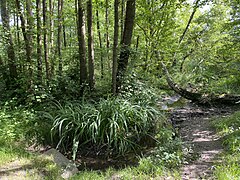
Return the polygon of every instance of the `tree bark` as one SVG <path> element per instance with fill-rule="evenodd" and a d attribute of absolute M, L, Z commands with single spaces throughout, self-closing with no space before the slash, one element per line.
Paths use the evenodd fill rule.
<path fill-rule="evenodd" d="M 37 74 L 39 83 L 42 84 L 42 40 L 41 33 L 42 35 L 41 20 L 40 14 L 41 8 L 41 0 L 36 0 L 36 10 L 37 26 Z"/>
<path fill-rule="evenodd" d="M 49 28 L 49 38 L 50 44 L 48 49 L 49 49 L 50 58 L 48 59 L 50 59 L 49 66 L 49 73 L 50 79 L 53 78 L 54 74 L 55 66 L 54 57 L 53 59 L 54 49 L 53 51 L 54 47 L 54 22 L 53 17 L 54 5 L 52 0 L 49 0 Z"/>
<path fill-rule="evenodd" d="M 109 49 L 110 45 L 109 38 L 109 0 L 105 0 L 105 20 L 106 36 L 106 53 L 107 57 L 106 55 L 107 58 L 106 58 L 109 69 L 110 69 L 109 54 Z"/>
<path fill-rule="evenodd" d="M 63 22 L 63 44 L 65 49 L 67 46 L 67 42 L 66 31 L 66 27 L 64 21 L 65 23 L 65 18 L 64 17 L 62 18 Z"/>
<path fill-rule="evenodd" d="M 128 0 L 127 2 L 126 9 L 126 13 L 125 20 L 123 37 L 121 43 L 120 55 L 119 60 L 117 74 L 117 94 L 120 90 L 120 88 L 122 83 L 123 77 L 125 73 L 128 63 L 128 61 L 130 53 L 130 47 L 133 30 L 134 24 L 135 14 L 135 10 L 136 0 Z"/>
<path fill-rule="evenodd" d="M 103 58 L 102 47 L 103 49 L 102 44 L 101 32 L 100 28 L 99 15 L 98 6 L 96 12 L 97 25 L 97 29 L 99 42 L 100 54 L 100 59 L 101 73 L 101 77 L 102 79 L 104 75 L 103 68 L 104 70 L 103 62 Z"/>
<path fill-rule="evenodd" d="M 80 95 L 83 96 L 84 89 L 86 85 L 87 79 L 87 74 L 86 57 L 86 53 L 85 36 L 85 29 L 84 14 L 84 10 L 82 2 L 82 0 L 78 0 L 78 20 L 77 24 L 78 36 L 79 56 L 80 66 L 80 84 L 81 88 L 80 91 Z"/>
<path fill-rule="evenodd" d="M 9 23 L 10 23 L 9 18 L 9 14 L 8 12 L 6 0 L 1 0 L 1 14 L 3 26 L 4 31 L 6 39 L 6 46 L 8 58 L 8 63 L 10 79 L 10 82 L 7 83 L 11 84 L 14 83 L 14 82 L 17 77 L 16 59 L 15 54 L 14 47 L 13 43 L 12 36 Z"/>
<path fill-rule="evenodd" d="M 94 89 L 95 82 L 94 71 L 94 45 L 93 38 L 92 21 L 92 0 L 88 0 L 87 5 L 87 18 L 88 34 L 88 63 L 89 79 L 89 85 L 91 90 Z"/>
<path fill-rule="evenodd" d="M 238 95 L 222 94 L 218 95 L 214 94 L 204 94 L 196 92 L 192 92 L 185 89 L 184 89 L 175 83 L 170 76 L 168 71 L 164 63 L 162 61 L 161 64 L 163 68 L 164 73 L 165 73 L 168 84 L 170 88 L 176 92 L 176 93 L 185 98 L 199 104 L 210 105 L 238 105 L 240 102 L 240 96 Z"/>
<path fill-rule="evenodd" d="M 190 17 L 186 27 L 185 28 L 183 33 L 179 40 L 179 44 L 181 44 L 182 40 L 183 40 L 186 33 L 190 25 L 195 13 L 196 13 L 197 7 L 198 9 L 198 5 L 200 1 L 201 0 L 196 0 L 193 10 L 193 11 Z"/>
<path fill-rule="evenodd" d="M 62 12 L 63 0 L 58 0 L 58 31 L 57 46 L 58 51 L 59 67 L 59 76 L 63 75 L 62 74 L 62 66 L 63 68 L 62 61 L 62 51 L 61 53 L 62 45 L 62 25 L 63 27 L 62 21 L 63 23 L 62 18 Z"/>
<path fill-rule="evenodd" d="M 124 24 L 124 19 L 125 5 L 125 0 L 121 0 L 121 15 L 120 22 L 120 26 L 121 32 L 120 30 L 121 34 L 120 37 L 122 40 L 123 36 Z"/>
<path fill-rule="evenodd" d="M 50 78 L 49 60 L 48 45 L 47 30 L 48 30 L 47 25 L 47 7 L 46 0 L 42 0 L 43 17 L 43 36 L 44 52 L 45 68 L 46 73 L 47 85 L 48 85 Z"/>
<path fill-rule="evenodd" d="M 118 10 L 119 2 L 120 1 L 116 0 L 114 2 L 114 35 L 113 52 L 113 59 L 112 76 L 112 91 L 113 95 L 116 95 L 117 91 L 116 89 L 117 87 L 117 56 L 118 42 L 119 26 L 119 18 L 118 14 L 119 16 Z"/>
<path fill-rule="evenodd" d="M 27 56 L 27 60 L 29 64 L 28 67 L 29 65 L 29 76 L 31 80 L 30 81 L 30 85 L 34 84 L 33 83 L 33 68 L 32 59 L 33 43 L 33 30 L 34 22 L 32 10 L 32 1 L 30 0 L 26 0 L 26 4 L 27 20 L 27 25 L 28 29 L 27 27 L 28 46 L 27 50 L 28 54 Z"/>
<path fill-rule="evenodd" d="M 21 27 L 24 39 L 25 45 L 26 57 L 27 61 L 28 73 L 27 82 L 28 80 L 28 91 L 32 91 L 33 80 L 32 59 L 31 60 L 32 52 L 32 41 L 31 43 L 32 38 L 30 33 L 32 33 L 31 30 L 32 26 L 31 22 L 32 23 L 30 19 L 29 20 L 28 18 L 28 23 L 26 26 L 26 22 L 22 12 L 21 9 L 20 1 L 19 0 L 15 0 L 17 9 L 21 22 Z M 27 11 L 30 11 L 26 13 L 29 19 L 30 17 L 32 13 L 30 7 L 30 6 L 32 6 L 27 3 L 32 3 L 28 0 L 26 1 Z M 27 31 L 26 27 L 28 24 L 29 28 Z"/>

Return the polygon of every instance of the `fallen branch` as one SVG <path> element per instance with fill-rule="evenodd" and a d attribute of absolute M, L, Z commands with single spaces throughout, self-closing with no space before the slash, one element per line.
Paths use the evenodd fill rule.
<path fill-rule="evenodd" d="M 224 94 L 219 95 L 209 94 L 205 94 L 197 92 L 193 92 L 189 91 L 188 90 L 181 87 L 173 81 L 164 63 L 162 61 L 161 63 L 164 73 L 166 76 L 166 77 L 169 87 L 173 90 L 178 94 L 183 97 L 194 102 L 201 104 L 220 104 L 231 105 L 235 105 L 240 104 L 240 95 L 236 95 Z"/>

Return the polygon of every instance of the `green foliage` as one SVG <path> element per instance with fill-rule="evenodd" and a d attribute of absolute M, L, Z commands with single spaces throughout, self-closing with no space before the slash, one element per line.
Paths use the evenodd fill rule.
<path fill-rule="evenodd" d="M 237 112 L 232 115 L 228 117 L 220 119 L 214 121 L 214 125 L 220 132 L 223 137 L 224 135 L 224 144 L 227 145 L 227 146 L 231 152 L 235 152 L 240 153 L 240 116 L 240 112 Z"/>
<path fill-rule="evenodd" d="M 182 146 L 182 142 L 181 140 L 177 138 L 172 138 L 175 136 L 171 129 L 167 128 L 163 128 L 159 130 L 159 131 L 155 136 L 158 142 L 157 146 L 152 150 L 151 154 L 148 158 L 149 161 L 155 166 L 170 168 L 176 168 L 180 166 L 183 160 Z"/>
<path fill-rule="evenodd" d="M 94 171 L 84 171 L 82 172 L 81 172 L 71 178 L 73 180 L 85 180 L 89 179 L 98 180 L 105 180 L 106 178 L 101 173 Z"/>
<path fill-rule="evenodd" d="M 134 150 L 139 146 L 138 142 L 140 142 L 141 138 L 154 131 L 155 120 L 158 120 L 160 113 L 157 109 L 146 104 L 145 106 L 136 104 L 130 101 L 119 98 L 109 98 L 105 100 L 101 99 L 98 103 L 93 104 L 85 102 L 81 103 L 67 103 L 63 105 L 56 103 L 57 109 L 55 113 L 46 113 L 47 117 L 53 121 L 52 133 L 54 137 L 59 136 L 59 141 L 57 146 L 66 149 L 70 146 L 72 146 L 73 158 L 75 158 L 79 146 L 89 144 L 93 144 L 99 148 L 104 147 L 111 151 L 122 154 L 130 150 Z"/>
<path fill-rule="evenodd" d="M 22 109 L 17 109 L 12 110 L 5 109 L 1 109 L 0 114 L 0 139 L 5 141 L 6 142 L 10 142 L 18 140 L 19 141 L 31 140 L 32 137 L 34 137 L 35 132 L 35 119 L 36 117 L 34 113 L 30 111 Z"/>
<path fill-rule="evenodd" d="M 224 180 L 239 179 L 240 175 L 239 163 L 240 159 L 240 128 L 239 130 L 240 124 L 240 113 L 239 111 L 227 117 L 219 119 L 215 119 L 213 122 L 214 125 L 217 129 L 224 140 L 223 143 L 227 147 L 226 151 L 222 156 L 222 161 L 221 165 L 217 165 L 215 170 L 214 173 L 217 179 Z"/>
<path fill-rule="evenodd" d="M 141 105 L 145 106 L 146 105 L 151 106 L 155 106 L 158 99 L 159 99 L 157 90 L 155 89 L 151 86 L 149 85 L 148 87 L 149 82 L 147 81 L 149 81 L 147 76 L 144 76 L 144 73 L 135 73 L 133 70 L 132 72 L 128 74 L 125 78 L 122 89 L 121 90 L 121 94 L 119 95 L 125 99 L 129 99 L 135 103 Z M 140 74 L 142 75 L 141 79 L 136 77 L 140 76 Z"/>
<path fill-rule="evenodd" d="M 115 178 L 124 179 L 142 179 L 142 180 L 155 178 L 158 179 L 165 179 L 165 177 L 170 177 L 174 179 L 181 179 L 179 173 L 174 172 L 175 169 L 179 167 L 179 164 L 183 157 L 180 152 L 181 150 L 181 141 L 178 139 L 173 140 L 171 129 L 161 129 L 156 137 L 159 141 L 156 148 L 149 153 L 148 151 L 148 156 L 139 158 L 138 165 L 133 167 L 127 167 L 119 170 L 115 170 L 111 168 L 104 172 L 92 171 L 83 171 L 76 175 L 73 179 L 89 179 L 86 177 L 94 177 L 97 179 L 111 179 Z"/>
<path fill-rule="evenodd" d="M 216 179 L 223 180 L 235 180 L 239 179 L 240 175 L 240 171 L 239 166 L 240 157 L 239 153 L 237 154 L 225 155 L 221 158 L 223 158 L 223 163 L 222 161 L 221 165 L 217 165 L 215 171 L 214 170 L 214 174 L 216 178 Z"/>

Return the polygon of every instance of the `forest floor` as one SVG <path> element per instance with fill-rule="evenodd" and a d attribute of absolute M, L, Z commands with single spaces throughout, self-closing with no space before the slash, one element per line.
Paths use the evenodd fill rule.
<path fill-rule="evenodd" d="M 173 124 L 178 131 L 179 135 L 183 141 L 184 150 L 184 154 L 187 156 L 186 161 L 181 169 L 181 179 L 185 180 L 190 179 L 213 179 L 213 174 L 212 174 L 215 164 L 219 163 L 220 159 L 219 158 L 220 153 L 223 152 L 223 148 L 221 140 L 212 126 L 211 121 L 212 117 L 222 117 L 227 115 L 231 113 L 234 109 L 223 107 L 225 108 L 200 107 L 192 104 L 183 108 L 174 109 L 170 117 Z"/>
<path fill-rule="evenodd" d="M 211 122 L 212 117 L 223 117 L 233 113 L 235 109 L 228 107 L 201 107 L 190 103 L 183 107 L 171 109 L 171 113 L 170 118 L 178 134 L 181 138 L 183 142 L 183 151 L 186 158 L 184 164 L 181 169 L 180 175 L 181 180 L 196 179 L 214 179 L 213 174 L 214 166 L 220 162 L 220 157 L 219 155 L 223 152 L 223 148 L 221 139 L 213 128 Z M 34 176 L 34 179 L 42 179 L 45 174 L 46 169 L 42 167 L 42 162 L 36 164 L 36 161 L 32 161 L 28 159 L 21 160 L 17 159 L 5 165 L 0 167 L 0 180 L 5 179 L 32 179 Z M 119 166 L 121 165 L 120 161 L 109 161 L 109 165 L 115 165 L 115 162 Z M 91 168 L 93 168 L 95 163 L 101 166 L 103 164 L 95 160 L 93 164 L 90 163 Z M 90 162 L 88 158 L 87 162 Z"/>

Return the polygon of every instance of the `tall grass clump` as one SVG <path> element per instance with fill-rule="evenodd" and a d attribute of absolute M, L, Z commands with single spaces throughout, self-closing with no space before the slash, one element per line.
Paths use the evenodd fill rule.
<path fill-rule="evenodd" d="M 85 102 L 81 103 L 67 103 L 63 105 L 56 103 L 57 110 L 53 113 L 47 113 L 47 117 L 53 121 L 52 132 L 53 137 L 57 137 L 58 141 L 57 147 L 67 150 L 69 146 L 72 147 L 73 159 L 75 158 L 77 152 L 80 147 L 93 146 L 99 149 L 103 148 L 110 152 L 113 152 L 118 154 L 122 154 L 128 151 L 135 150 L 137 149 L 142 138 L 145 137 L 154 132 L 154 129 L 156 122 L 160 116 L 160 113 L 157 108 L 146 105 L 140 105 L 129 100 L 116 97 L 103 99 L 95 103 L 89 103 Z"/>

